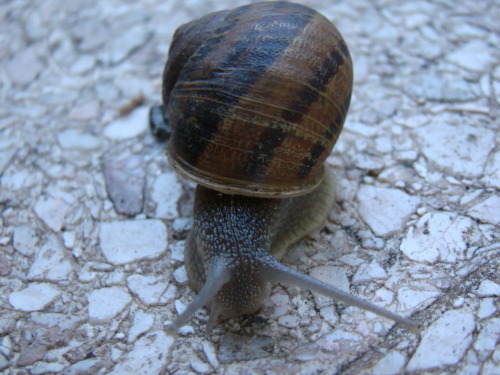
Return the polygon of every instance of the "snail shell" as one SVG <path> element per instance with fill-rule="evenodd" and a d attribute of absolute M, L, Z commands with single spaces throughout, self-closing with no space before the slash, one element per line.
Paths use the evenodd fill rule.
<path fill-rule="evenodd" d="M 233 10 L 214 13 L 182 26 L 175 34 L 164 75 L 163 101 L 167 104 L 173 133 L 168 149 L 169 162 L 184 177 L 218 191 L 262 197 L 299 195 L 312 191 L 320 182 L 324 173 L 323 164 L 338 138 L 349 106 L 352 87 L 352 63 L 346 44 L 333 24 L 314 10 L 301 5 L 282 2 L 265 2 L 240 7 Z"/>

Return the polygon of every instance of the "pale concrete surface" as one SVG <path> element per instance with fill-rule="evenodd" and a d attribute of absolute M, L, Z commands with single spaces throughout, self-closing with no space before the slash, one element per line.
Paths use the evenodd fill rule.
<path fill-rule="evenodd" d="M 499 260 L 500 188 L 499 124 L 500 104 L 500 6 L 497 0 L 377 1 L 303 1 L 333 20 L 349 44 L 355 67 L 355 89 L 346 127 L 329 160 L 339 179 L 339 199 L 325 230 L 299 244 L 285 261 L 290 265 L 421 322 L 421 336 L 414 335 L 376 316 L 294 288 L 277 285 L 260 315 L 219 325 L 210 339 L 204 338 L 206 311 L 199 312 L 175 342 L 163 332 L 164 325 L 192 300 L 183 265 L 182 248 L 191 217 L 193 185 L 178 178 L 167 164 L 163 146 L 150 136 L 146 122 L 147 108 L 160 99 L 161 74 L 172 33 L 180 24 L 214 10 L 241 5 L 245 1 L 61 1 L 12 1 L 0 3 L 0 274 L 0 370 L 7 374 L 192 374 L 370 374 L 426 373 L 500 374 Z"/>

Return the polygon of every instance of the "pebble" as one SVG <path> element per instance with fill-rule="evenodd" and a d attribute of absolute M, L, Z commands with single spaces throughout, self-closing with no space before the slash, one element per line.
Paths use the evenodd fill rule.
<path fill-rule="evenodd" d="M 365 263 L 360 266 L 353 277 L 352 281 L 354 284 L 367 282 L 376 280 L 380 280 L 387 279 L 388 275 L 386 271 L 382 268 L 378 262 L 374 261 L 370 263 Z"/>
<path fill-rule="evenodd" d="M 495 50 L 488 45 L 485 41 L 478 39 L 469 42 L 455 50 L 450 54 L 448 56 L 448 60 L 461 67 L 474 71 L 479 71 L 479 72 L 488 70 L 498 60 L 495 56 Z"/>
<path fill-rule="evenodd" d="M 314 267 L 309 273 L 310 276 L 326 283 L 344 291 L 350 291 L 350 284 L 347 278 L 346 272 L 344 268 L 335 266 L 322 266 Z M 320 307 L 332 304 L 332 300 L 331 298 L 315 292 L 313 292 L 317 300 Z"/>
<path fill-rule="evenodd" d="M 14 249 L 25 256 L 31 256 L 35 252 L 37 244 L 39 240 L 35 230 L 28 226 L 19 226 L 14 228 L 13 237 L 13 245 Z"/>
<path fill-rule="evenodd" d="M 294 328 L 298 327 L 299 323 L 299 317 L 296 315 L 284 315 L 278 318 L 278 324 L 283 327 L 286 328 Z"/>
<path fill-rule="evenodd" d="M 202 340 L 202 345 L 203 351 L 208 361 L 213 368 L 216 369 L 219 367 L 219 362 L 217 358 L 217 355 L 216 350 L 214 344 L 206 340 Z"/>
<path fill-rule="evenodd" d="M 184 266 L 180 266 L 182 267 L 177 268 L 173 273 L 174 278 L 179 285 L 186 285 L 188 282 L 188 278 L 186 270 Z"/>
<path fill-rule="evenodd" d="M 46 283 L 30 283 L 26 288 L 19 291 L 14 292 L 9 295 L 9 302 L 13 308 L 19 310 L 27 312 L 38 311 L 43 309 L 55 300 L 60 294 L 59 290 L 50 284 Z"/>
<path fill-rule="evenodd" d="M 69 149 L 91 150 L 99 147 L 101 143 L 100 138 L 94 135 L 87 133 L 82 132 L 82 130 L 78 129 L 68 129 L 63 131 L 58 134 L 58 141 L 62 148 Z"/>
<path fill-rule="evenodd" d="M 373 367 L 372 372 L 373 375 L 395 375 L 403 373 L 403 368 L 406 363 L 406 357 L 398 351 L 391 351 L 378 361 L 376 365 Z"/>
<path fill-rule="evenodd" d="M 68 115 L 68 118 L 71 120 L 85 122 L 89 121 L 98 117 L 100 108 L 100 103 L 96 100 L 91 100 L 81 105 L 77 106 L 72 109 Z"/>
<path fill-rule="evenodd" d="M 10 364 L 8 359 L 2 354 L 0 354 L 0 371 L 3 370 L 5 370 Z"/>
<path fill-rule="evenodd" d="M 493 152 L 488 161 L 485 168 L 482 179 L 486 185 L 500 190 L 500 152 Z M 1 167 L 0 170 L 1 173 Z"/>
<path fill-rule="evenodd" d="M 410 286 L 406 287 L 402 287 L 398 289 L 398 301 L 401 307 L 401 311 L 409 311 L 413 312 L 418 309 L 421 310 L 433 303 L 436 299 L 441 293 L 435 290 L 426 290 L 417 286 Z M 430 286 L 426 287 L 434 289 Z"/>
<path fill-rule="evenodd" d="M 160 276 L 131 275 L 127 279 L 127 286 L 131 292 L 141 300 L 141 302 L 148 306 L 163 305 L 168 303 L 177 297 L 177 289 L 173 286 L 168 284 L 168 280 Z"/>
<path fill-rule="evenodd" d="M 31 83 L 42 71 L 44 67 L 40 61 L 34 48 L 26 48 L 17 53 L 6 65 L 6 70 L 9 77 L 15 84 L 23 85 Z"/>
<path fill-rule="evenodd" d="M 110 45 L 101 50 L 103 61 L 112 64 L 118 64 L 128 56 L 135 50 L 145 45 L 151 34 L 147 27 L 141 24 L 123 30 L 117 37 L 110 39 Z"/>
<path fill-rule="evenodd" d="M 415 131 L 417 135 L 422 151 L 430 162 L 446 173 L 456 176 L 462 176 L 466 178 L 480 178 L 489 155 L 492 150 L 495 146 L 495 136 L 493 131 L 489 129 L 470 126 L 463 124 L 461 126 L 461 131 L 456 131 L 456 124 L 447 123 L 452 120 L 445 117 L 436 119 L 432 125 L 421 127 Z"/>
<path fill-rule="evenodd" d="M 105 127 L 103 134 L 110 139 L 122 140 L 136 137 L 147 130 L 148 124 L 149 109 L 145 106 L 141 106 L 136 109 L 126 116 L 117 119 Z"/>
<path fill-rule="evenodd" d="M 201 374 L 207 374 L 211 372 L 212 372 L 210 366 L 207 364 L 201 361 L 198 357 L 193 357 L 195 358 L 190 358 L 190 363 L 191 367 L 196 373 Z"/>
<path fill-rule="evenodd" d="M 127 215 L 135 215 L 141 212 L 143 208 L 144 192 L 146 177 L 146 167 L 143 158 L 138 156 L 129 156 L 131 157 L 115 158 L 107 160 L 104 164 L 104 176 L 106 185 L 106 189 L 112 202 L 117 212 Z"/>
<path fill-rule="evenodd" d="M 416 224 L 409 229 L 402 242 L 400 248 L 404 255 L 413 260 L 421 262 L 434 263 L 438 261 L 450 263 L 465 259 L 465 252 L 469 246 L 479 240 L 480 233 L 474 221 L 467 217 L 457 215 L 453 213 L 441 212 L 432 212 L 426 214 L 420 218 Z"/>
<path fill-rule="evenodd" d="M 169 355 L 175 340 L 172 336 L 169 336 L 162 331 L 156 331 L 136 341 L 131 351 L 126 354 L 108 375 L 148 375 L 163 374 L 166 366 Z"/>
<path fill-rule="evenodd" d="M 146 313 L 140 310 L 135 313 L 133 322 L 131 328 L 129 329 L 127 341 L 128 343 L 132 343 L 141 335 L 146 332 L 150 330 L 154 323 L 154 314 L 150 314 Z"/>
<path fill-rule="evenodd" d="M 34 260 L 29 269 L 27 276 L 28 280 L 42 280 L 57 281 L 68 280 L 73 270 L 73 265 L 66 251 L 60 242 L 55 236 L 51 235 L 43 245 L 36 253 Z"/>
<path fill-rule="evenodd" d="M 94 290 L 88 295 L 88 315 L 91 323 L 103 323 L 109 321 L 127 307 L 131 301 L 131 297 L 124 287 L 113 286 L 111 287 L 107 287 Z"/>
<path fill-rule="evenodd" d="M 153 183 L 151 199 L 156 205 L 155 216 L 159 218 L 168 219 L 173 219 L 178 216 L 178 212 L 177 205 L 179 200 L 183 193 L 182 185 L 180 183 L 176 174 L 172 172 L 164 173 L 158 176 Z"/>
<path fill-rule="evenodd" d="M 39 198 L 35 204 L 34 210 L 37 215 L 44 223 L 44 224 L 55 232 L 60 232 L 65 222 L 65 217 L 69 211 L 70 207 L 64 200 L 60 198 L 56 198 L 48 196 L 44 196 Z"/>
<path fill-rule="evenodd" d="M 401 231 L 412 213 L 414 213 L 420 202 L 420 198 L 409 195 L 398 189 L 380 187 L 369 185 L 361 185 L 357 194 L 357 198 L 359 202 L 359 213 L 364 222 L 367 223 L 376 235 L 382 237 L 388 236 Z"/>
<path fill-rule="evenodd" d="M 468 210 L 468 214 L 472 217 L 486 223 L 488 223 L 496 225 L 500 225 L 500 196 L 494 195 L 484 201 L 472 207 Z"/>
<path fill-rule="evenodd" d="M 495 304 L 495 299 L 493 298 L 485 298 L 481 300 L 481 301 L 479 309 L 477 313 L 477 315 L 480 320 L 485 319 L 492 316 L 496 313 L 497 310 Z"/>
<path fill-rule="evenodd" d="M 446 312 L 423 332 L 422 339 L 415 353 L 411 359 L 407 367 L 407 371 L 418 371 L 434 369 L 438 369 L 446 365 L 455 365 L 462 359 L 473 338 L 472 334 L 476 326 L 473 315 L 466 309 L 460 310 L 451 310 Z"/>
<path fill-rule="evenodd" d="M 477 291 L 477 294 L 482 297 L 485 297 L 500 296 L 500 285 L 490 280 L 483 280 L 480 285 Z"/>
<path fill-rule="evenodd" d="M 474 347 L 478 355 L 480 361 L 483 362 L 487 360 L 495 349 L 498 339 L 500 336 L 500 318 L 497 317 L 487 322 L 483 322 L 483 328 L 479 334 L 477 339 L 474 344 Z"/>
<path fill-rule="evenodd" d="M 136 220 L 105 222 L 101 223 L 99 237 L 100 247 L 108 262 L 117 265 L 135 262 L 142 259 L 153 259 L 162 255 L 165 251 L 167 247 L 167 230 L 165 225 L 162 221 L 154 219 L 147 219 L 143 220 Z"/>

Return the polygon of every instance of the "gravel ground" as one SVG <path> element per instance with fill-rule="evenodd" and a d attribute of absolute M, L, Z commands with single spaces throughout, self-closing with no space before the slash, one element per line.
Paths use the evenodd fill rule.
<path fill-rule="evenodd" d="M 186 233 L 191 225 L 193 185 L 177 177 L 167 163 L 163 145 L 150 135 L 146 119 L 149 106 L 160 101 L 161 74 L 171 36 L 178 25 L 209 12 L 246 3 L 226 0 L 48 1 L 11 0 L 0 3 L 0 135 L 0 370 L 7 374 L 214 374 L 428 374 L 433 373 L 500 374 L 499 260 L 500 240 L 500 103 L 500 4 L 494 0 L 375 1 L 302 1 L 333 20 L 350 46 L 355 68 L 355 86 L 351 109 L 341 137 L 328 161 L 339 178 L 339 197 L 324 230 L 297 245 L 285 263 L 418 321 L 422 327 L 420 336 L 410 333 L 387 320 L 296 288 L 277 285 L 259 315 L 220 324 L 209 339 L 203 337 L 207 314 L 201 310 L 175 341 L 162 330 L 194 297 L 188 288 L 182 253 Z"/>

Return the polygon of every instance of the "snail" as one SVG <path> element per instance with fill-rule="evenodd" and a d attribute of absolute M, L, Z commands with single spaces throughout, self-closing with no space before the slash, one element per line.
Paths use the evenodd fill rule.
<path fill-rule="evenodd" d="M 170 135 L 167 151 L 169 162 L 178 174 L 198 184 L 195 193 L 193 226 L 185 242 L 185 264 L 190 287 L 199 294 L 168 327 L 168 331 L 175 334 L 203 305 L 211 308 L 206 330 L 210 333 L 220 317 L 229 318 L 256 312 L 269 295 L 271 283 L 278 282 L 298 286 L 373 312 L 416 331 L 417 323 L 285 266 L 280 262 L 292 244 L 323 227 L 335 200 L 335 180 L 331 169 L 324 165 L 340 133 L 349 107 L 352 88 L 352 63 L 347 46 L 337 28 L 321 14 L 303 5 L 280 1 L 256 3 L 210 14 L 181 26 L 175 32 L 164 71 L 162 91 L 163 106 L 153 107 L 151 113 L 152 126 L 160 136 Z"/>

